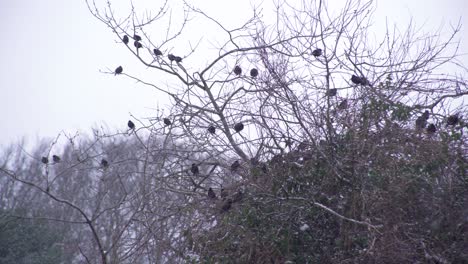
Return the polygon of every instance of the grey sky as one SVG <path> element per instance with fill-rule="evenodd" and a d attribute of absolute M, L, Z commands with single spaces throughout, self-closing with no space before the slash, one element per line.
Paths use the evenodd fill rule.
<path fill-rule="evenodd" d="M 109 29 L 90 14 L 84 1 L 44 0 L 40 1 L 12 0 L 0 0 L 0 33 L 2 37 L 0 44 L 0 110 L 1 114 L 0 145 L 12 142 L 26 135 L 32 140 L 44 137 L 53 137 L 63 130 L 70 131 L 89 131 L 89 127 L 106 124 L 113 128 L 125 129 L 130 112 L 139 117 L 149 117 L 158 106 L 158 95 L 150 88 L 142 86 L 122 77 L 100 73 L 99 70 L 113 69 L 119 65 L 144 70 L 116 39 Z M 462 53 L 468 53 L 468 16 L 462 14 L 468 9 L 468 0 L 453 0 L 442 2 L 438 0 L 413 1 L 403 0 L 379 0 L 377 4 L 377 9 L 374 20 L 383 25 L 387 15 L 390 23 L 397 22 L 406 23 L 412 15 L 416 24 L 423 27 L 427 31 L 436 28 L 443 22 L 447 25 L 457 23 L 462 18 Z M 223 8 L 223 1 L 203 1 L 203 6 L 212 6 L 208 12 L 216 12 L 225 19 L 236 20 L 241 9 Z M 468 65 L 466 56 L 463 61 Z M 159 102 L 160 106 L 164 106 L 164 102 Z M 335 1 L 329 0 L 330 5 Z"/>

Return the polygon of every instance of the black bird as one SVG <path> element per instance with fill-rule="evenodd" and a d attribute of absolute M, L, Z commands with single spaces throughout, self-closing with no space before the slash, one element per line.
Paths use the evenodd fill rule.
<path fill-rule="evenodd" d="M 318 57 L 322 55 L 322 49 L 315 49 L 312 53 L 312 54 L 314 57 Z"/>
<path fill-rule="evenodd" d="M 221 188 L 220 193 L 221 198 L 224 200 L 226 197 L 227 199 L 228 194 L 228 191 L 223 188 Z"/>
<path fill-rule="evenodd" d="M 347 99 L 345 99 L 338 105 L 338 109 L 342 110 L 347 109 L 348 105 L 348 103 Z"/>
<path fill-rule="evenodd" d="M 161 56 L 162 54 L 162 53 L 159 49 L 155 49 L 153 50 L 155 55 L 157 56 Z"/>
<path fill-rule="evenodd" d="M 216 199 L 216 195 L 212 188 L 210 187 L 208 190 L 208 197 L 211 199 Z"/>
<path fill-rule="evenodd" d="M 122 38 L 123 43 L 126 45 L 129 43 L 129 39 L 127 35 L 123 35 L 125 36 Z"/>
<path fill-rule="evenodd" d="M 130 119 L 127 124 L 129 128 L 133 130 L 134 128 L 135 130 L 135 125 Z"/>
<path fill-rule="evenodd" d="M 352 76 L 351 81 L 355 84 L 360 84 L 362 83 L 362 79 L 360 77 L 353 75 Z"/>
<path fill-rule="evenodd" d="M 139 41 L 135 41 L 134 44 L 134 46 L 138 49 L 143 47 L 141 43 Z"/>
<path fill-rule="evenodd" d="M 212 125 L 210 125 L 207 130 L 208 130 L 209 133 L 214 134 L 215 134 L 216 130 L 216 128 Z"/>
<path fill-rule="evenodd" d="M 251 68 L 250 75 L 253 79 L 254 78 L 257 77 L 259 73 L 257 69 L 253 68 L 252 70 Z"/>
<path fill-rule="evenodd" d="M 53 155 L 53 158 L 52 156 L 54 162 L 57 163 L 59 163 L 61 160 L 59 156 L 55 155 Z"/>
<path fill-rule="evenodd" d="M 427 133 L 431 134 L 435 133 L 437 129 L 436 130 L 436 126 L 433 124 L 429 124 L 427 128 L 426 129 Z"/>
<path fill-rule="evenodd" d="M 231 171 L 234 172 L 240 167 L 240 165 L 239 161 L 236 160 L 233 164 L 232 162 L 231 169 Z"/>
<path fill-rule="evenodd" d="M 166 126 L 168 126 L 172 124 L 173 123 L 169 120 L 171 119 L 165 118 L 164 117 L 163 121 Z"/>
<path fill-rule="evenodd" d="M 168 58 L 171 62 L 175 60 L 176 60 L 176 56 L 172 55 L 174 54 L 170 54 L 169 53 Z"/>
<path fill-rule="evenodd" d="M 243 70 L 239 67 L 241 66 L 235 66 L 234 70 L 234 74 L 238 76 L 241 75 L 242 71 Z"/>
<path fill-rule="evenodd" d="M 240 202 L 243 198 L 243 194 L 241 190 L 237 190 L 239 191 L 234 195 L 232 199 L 233 203 L 238 202 Z"/>
<path fill-rule="evenodd" d="M 100 164 L 102 164 L 100 165 L 104 168 L 107 168 L 109 165 L 108 161 L 106 159 L 102 159 Z"/>
<path fill-rule="evenodd" d="M 135 34 L 134 35 L 133 39 L 136 41 L 141 41 L 142 39 L 139 35 Z"/>
<path fill-rule="evenodd" d="M 331 97 L 332 96 L 336 96 L 337 92 L 337 89 L 333 88 L 334 89 L 329 89 L 326 93 L 326 95 Z"/>
<path fill-rule="evenodd" d="M 194 162 L 191 166 L 191 171 L 194 175 L 198 175 L 199 173 L 199 169 L 198 167 Z"/>
<path fill-rule="evenodd" d="M 123 71 L 123 67 L 122 66 L 118 66 L 115 70 L 115 74 L 113 75 L 121 74 Z"/>
<path fill-rule="evenodd" d="M 221 212 L 226 212 L 230 209 L 232 205 L 232 201 L 231 199 L 227 199 L 224 203 L 221 208 Z"/>
<path fill-rule="evenodd" d="M 41 160 L 42 163 L 47 164 L 48 164 L 49 161 L 47 157 L 42 157 Z"/>
<path fill-rule="evenodd" d="M 448 117 L 447 120 L 447 125 L 453 126 L 457 124 L 459 122 L 459 118 L 458 115 L 452 115 Z"/>
<path fill-rule="evenodd" d="M 368 82 L 367 78 L 363 77 L 361 77 L 361 85 L 365 86 L 368 85 L 369 85 L 369 80 Z"/>
<path fill-rule="evenodd" d="M 244 127 L 243 123 L 239 122 L 240 123 L 235 124 L 234 129 L 236 132 L 239 132 L 243 130 L 244 128 Z"/>
<path fill-rule="evenodd" d="M 182 58 L 178 56 L 175 56 L 174 61 L 175 59 L 176 63 L 181 63 L 182 62 Z"/>
<path fill-rule="evenodd" d="M 430 116 L 430 114 L 428 110 L 426 110 L 421 116 L 421 118 L 425 118 L 423 119 L 428 120 Z"/>

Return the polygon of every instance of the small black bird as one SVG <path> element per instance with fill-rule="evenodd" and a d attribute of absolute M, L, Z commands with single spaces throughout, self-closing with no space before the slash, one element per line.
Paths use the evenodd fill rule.
<path fill-rule="evenodd" d="M 169 54 L 168 57 L 168 58 L 171 62 L 175 60 L 176 58 L 173 54 Z"/>
<path fill-rule="evenodd" d="M 326 95 L 331 97 L 332 96 L 336 96 L 337 92 L 337 89 L 333 88 L 334 89 L 329 89 L 326 93 Z"/>
<path fill-rule="evenodd" d="M 106 159 L 102 159 L 100 164 L 102 164 L 100 165 L 104 168 L 107 168 L 109 165 L 108 161 Z"/>
<path fill-rule="evenodd" d="M 47 157 L 42 157 L 41 160 L 42 163 L 47 164 L 48 164 L 49 161 Z"/>
<path fill-rule="evenodd" d="M 165 118 L 164 117 L 163 121 L 166 126 L 168 126 L 172 124 L 173 123 L 169 120 L 171 119 Z"/>
<path fill-rule="evenodd" d="M 232 205 L 232 201 L 231 199 L 227 199 L 224 203 L 221 208 L 221 212 L 226 212 L 230 209 Z"/>
<path fill-rule="evenodd" d="M 52 156 L 54 162 L 57 163 L 59 163 L 61 160 L 59 156 L 55 155 L 53 155 L 53 158 Z"/>
<path fill-rule="evenodd" d="M 153 50 L 155 55 L 157 56 L 161 56 L 162 54 L 162 53 L 159 49 L 155 49 Z"/>
<path fill-rule="evenodd" d="M 315 49 L 312 53 L 312 54 L 314 57 L 318 57 L 322 55 L 322 49 Z"/>
<path fill-rule="evenodd" d="M 134 35 L 133 39 L 136 41 L 141 41 L 142 39 L 139 35 L 135 34 Z"/>
<path fill-rule="evenodd" d="M 235 124 L 234 129 L 236 132 L 239 132 L 243 130 L 244 128 L 244 127 L 243 123 L 239 122 L 240 123 Z"/>
<path fill-rule="evenodd" d="M 191 166 L 191 171 L 194 175 L 198 175 L 199 173 L 199 169 L 198 167 L 194 162 Z"/>
<path fill-rule="evenodd" d="M 123 67 L 122 66 L 118 66 L 115 70 L 115 74 L 113 75 L 121 74 L 123 71 Z"/>
<path fill-rule="evenodd" d="M 253 79 L 254 78 L 257 77 L 259 73 L 257 69 L 253 68 L 252 70 L 251 68 L 250 75 Z"/>
<path fill-rule="evenodd" d="M 134 46 L 138 49 L 143 47 L 141 43 L 139 41 L 135 41 L 134 44 Z"/>
<path fill-rule="evenodd" d="M 362 82 L 361 78 L 357 76 L 353 75 L 352 76 L 351 81 L 355 84 L 361 84 Z"/>
<path fill-rule="evenodd" d="M 436 130 L 436 126 L 433 124 L 429 124 L 427 128 L 426 129 L 427 133 L 431 134 L 435 133 L 437 129 Z"/>
<path fill-rule="evenodd" d="M 234 172 L 240 167 L 240 164 L 238 160 L 237 160 L 233 163 L 232 163 L 231 167 L 231 171 Z"/>
<path fill-rule="evenodd" d="M 234 74 L 238 76 L 241 75 L 242 71 L 243 70 L 239 67 L 241 66 L 235 66 L 234 70 Z"/>
<path fill-rule="evenodd" d="M 125 36 L 122 38 L 123 43 L 126 45 L 129 43 L 129 39 L 127 35 L 123 35 Z"/>
<path fill-rule="evenodd" d="M 448 117 L 447 120 L 447 125 L 453 126 L 457 124 L 459 122 L 459 118 L 458 115 L 452 115 Z"/>
<path fill-rule="evenodd" d="M 215 134 L 216 130 L 216 128 L 212 125 L 210 125 L 207 130 L 208 130 L 209 133 L 214 134 Z"/>
<path fill-rule="evenodd" d="M 367 78 L 363 77 L 361 77 L 361 85 L 365 86 L 368 85 L 369 85 L 369 80 L 368 82 Z"/>
<path fill-rule="evenodd" d="M 135 125 L 130 119 L 127 124 L 129 128 L 133 130 L 134 128 L 135 130 Z"/>
<path fill-rule="evenodd" d="M 421 115 L 421 119 L 422 118 L 426 120 L 428 120 L 430 116 L 430 112 L 427 110 Z"/>
<path fill-rule="evenodd" d="M 341 110 L 347 109 L 348 105 L 348 103 L 347 99 L 343 99 L 345 100 L 342 100 L 338 106 L 338 109 Z"/>
<path fill-rule="evenodd" d="M 175 56 L 174 61 L 175 59 L 176 63 L 181 63 L 182 62 L 182 58 L 178 56 Z"/>
<path fill-rule="evenodd" d="M 212 188 L 210 187 L 208 190 L 208 197 L 211 199 L 216 199 L 216 195 Z"/>

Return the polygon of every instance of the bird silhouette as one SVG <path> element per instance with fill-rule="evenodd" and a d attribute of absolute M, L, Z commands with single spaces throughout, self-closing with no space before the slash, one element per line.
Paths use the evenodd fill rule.
<path fill-rule="evenodd" d="M 102 159 L 100 164 L 103 168 L 107 168 L 109 165 L 108 161 L 106 159 Z"/>
<path fill-rule="evenodd" d="M 115 70 L 115 71 L 114 75 L 121 74 L 123 71 L 123 67 L 122 66 L 118 66 Z"/>
<path fill-rule="evenodd" d="M 191 171 L 194 175 L 198 175 L 199 173 L 199 169 L 198 167 L 194 162 L 191 166 Z"/>
<path fill-rule="evenodd" d="M 161 56 L 162 54 L 162 52 L 158 49 L 155 48 L 153 51 L 156 56 Z"/>
<path fill-rule="evenodd" d="M 221 208 L 221 212 L 226 212 L 230 209 L 232 205 L 232 201 L 231 199 L 227 199 L 223 204 Z"/>
<path fill-rule="evenodd" d="M 231 171 L 234 172 L 240 167 L 240 164 L 238 160 L 237 160 L 231 164 Z"/>
<path fill-rule="evenodd" d="M 209 133 L 214 134 L 215 134 L 216 130 L 216 128 L 212 125 L 210 125 L 207 130 L 208 130 Z"/>
<path fill-rule="evenodd" d="M 243 70 L 239 67 L 241 66 L 235 66 L 234 70 L 234 74 L 238 76 L 241 75 L 242 71 Z"/>
<path fill-rule="evenodd" d="M 143 47 L 141 43 L 139 41 L 135 41 L 134 44 L 134 46 L 138 49 Z"/>
<path fill-rule="evenodd" d="M 430 112 L 427 110 L 421 115 L 421 119 L 422 118 L 426 120 L 428 120 L 430 116 Z"/>
<path fill-rule="evenodd" d="M 163 121 L 166 126 L 168 126 L 172 124 L 173 123 L 169 120 L 171 119 L 165 118 L 164 117 Z"/>
<path fill-rule="evenodd" d="M 177 63 L 181 63 L 182 62 L 182 58 L 178 56 L 175 56 L 174 59 L 176 62 Z"/>
<path fill-rule="evenodd" d="M 176 58 L 177 57 L 172 54 L 170 54 L 169 53 L 168 58 L 171 62 L 175 60 Z"/>
<path fill-rule="evenodd" d="M 135 34 L 134 35 L 133 39 L 136 41 L 141 41 L 142 39 L 139 35 Z"/>
<path fill-rule="evenodd" d="M 127 124 L 130 129 L 134 130 L 135 129 L 135 125 L 130 119 Z"/>
<path fill-rule="evenodd" d="M 355 84 L 361 84 L 362 82 L 361 78 L 357 76 L 353 75 L 352 76 L 351 81 Z"/>
<path fill-rule="evenodd" d="M 314 57 L 318 57 L 322 55 L 322 49 L 315 49 L 312 53 L 312 54 Z"/>
<path fill-rule="evenodd" d="M 59 156 L 55 155 L 53 155 L 53 158 L 52 156 L 54 162 L 57 163 L 59 163 L 61 160 Z"/>
<path fill-rule="evenodd" d="M 48 164 L 49 161 L 47 157 L 43 156 L 41 159 L 41 162 L 45 164 Z"/>
<path fill-rule="evenodd" d="M 447 120 L 447 125 L 453 126 L 457 124 L 459 122 L 459 118 L 458 115 L 452 115 L 448 117 Z"/>
<path fill-rule="evenodd" d="M 436 130 L 436 126 L 433 124 L 429 124 L 427 128 L 426 129 L 427 133 L 431 134 L 435 133 L 437 129 Z"/>
<path fill-rule="evenodd" d="M 336 96 L 337 92 L 337 89 L 333 88 L 334 89 L 329 89 L 326 93 L 326 95 L 331 97 L 332 96 Z"/>
<path fill-rule="evenodd" d="M 216 195 L 212 188 L 210 187 L 208 190 L 208 197 L 211 199 L 216 199 Z"/>
<path fill-rule="evenodd" d="M 122 37 L 122 41 L 126 46 L 129 42 L 129 39 L 127 35 L 124 35 L 123 39 Z"/>
<path fill-rule="evenodd" d="M 234 130 L 237 132 L 239 132 L 243 130 L 244 128 L 244 124 L 240 122 L 236 124 L 235 123 Z"/>
<path fill-rule="evenodd" d="M 252 70 L 251 68 L 250 75 L 253 79 L 254 78 L 257 77 L 259 73 L 257 69 L 253 68 Z"/>

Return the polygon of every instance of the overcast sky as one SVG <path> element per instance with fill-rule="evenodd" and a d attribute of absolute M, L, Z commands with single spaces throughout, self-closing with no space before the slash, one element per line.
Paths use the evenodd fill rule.
<path fill-rule="evenodd" d="M 26 136 L 31 141 L 45 137 L 53 137 L 62 131 L 77 131 L 87 132 L 91 127 L 106 124 L 111 128 L 124 129 L 131 113 L 139 117 L 151 116 L 156 108 L 165 104 L 151 88 L 141 86 L 130 80 L 120 77 L 101 73 L 100 70 L 114 69 L 118 65 L 132 65 L 137 63 L 135 58 L 117 42 L 112 32 L 90 14 L 84 1 L 70 0 L 0 0 L 0 99 L 0 145 L 5 145 Z M 376 14 L 373 19 L 383 26 L 386 16 L 390 23 L 396 22 L 404 24 L 412 17 L 415 23 L 428 31 L 437 28 L 442 22 L 446 25 L 457 23 L 460 18 L 463 25 L 461 34 L 462 38 L 461 52 L 468 53 L 468 15 L 463 14 L 468 8 L 468 0 L 448 0 L 443 2 L 439 0 L 378 0 Z M 239 5 L 242 1 L 205 0 L 192 2 L 202 2 L 209 12 L 216 12 L 218 16 L 228 20 L 236 21 L 241 14 L 246 15 L 241 9 L 226 5 L 235 3 Z M 463 61 L 468 65 L 466 56 Z M 329 5 L 336 1 L 330 0 Z"/>

